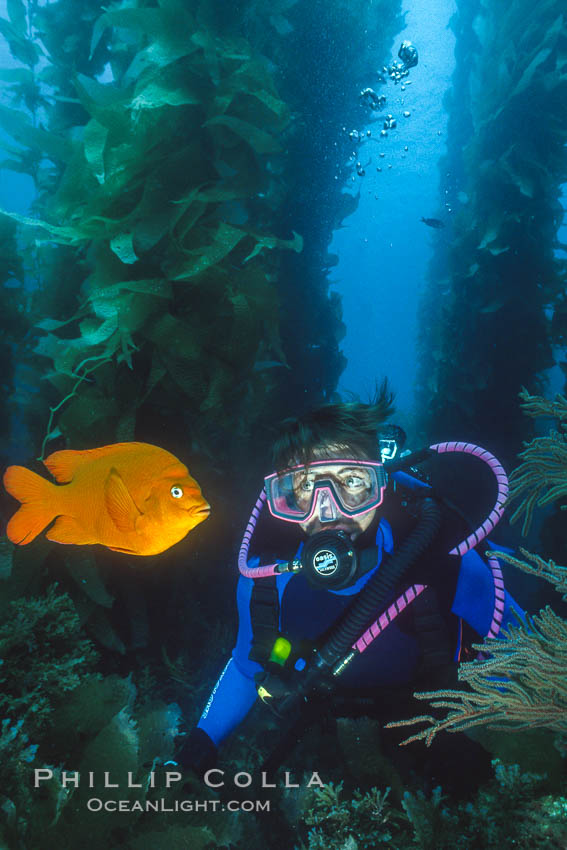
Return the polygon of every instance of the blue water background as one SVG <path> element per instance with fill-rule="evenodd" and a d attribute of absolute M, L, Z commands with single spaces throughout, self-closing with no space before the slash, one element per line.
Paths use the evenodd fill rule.
<path fill-rule="evenodd" d="M 360 130 L 371 130 L 372 136 L 360 149 L 359 159 L 363 166 L 371 158 L 364 177 L 359 177 L 347 187 L 348 191 L 361 193 L 358 209 L 335 234 L 331 249 L 339 258 L 334 287 L 341 294 L 347 334 L 342 346 L 349 363 L 340 381 L 340 389 L 356 392 L 364 398 L 371 393 L 375 377 L 389 376 L 397 397 L 397 421 L 407 425 L 413 411 L 416 374 L 416 341 L 418 300 L 423 290 L 428 263 L 434 243 L 448 238 L 448 230 L 432 230 L 420 221 L 421 217 L 438 217 L 447 221 L 451 214 L 439 194 L 439 159 L 445 153 L 447 118 L 442 102 L 454 69 L 454 35 L 447 26 L 455 10 L 454 0 L 412 0 L 404 6 L 406 27 L 394 44 L 392 56 L 383 57 L 386 63 L 395 58 L 402 38 L 410 39 L 419 50 L 419 64 L 410 71 L 411 84 L 403 91 L 391 82 L 381 87 L 376 82 L 376 69 L 369 67 L 368 85 L 387 96 L 386 112 L 397 118 L 397 127 L 384 139 L 379 137 L 384 114 L 373 121 L 365 121 L 362 107 Z M 406 119 L 402 114 L 405 110 L 411 113 Z"/>

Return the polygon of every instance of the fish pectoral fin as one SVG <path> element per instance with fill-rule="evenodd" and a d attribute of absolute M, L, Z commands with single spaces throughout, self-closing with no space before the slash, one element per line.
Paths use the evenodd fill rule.
<path fill-rule="evenodd" d="M 76 519 L 70 516 L 61 515 L 56 520 L 52 527 L 47 531 L 46 536 L 51 541 L 63 544 L 74 544 L 78 545 L 95 543 L 96 541 L 91 539 Z"/>
<path fill-rule="evenodd" d="M 125 533 L 131 533 L 136 531 L 136 522 L 141 515 L 141 513 L 135 504 L 120 474 L 113 468 L 110 472 L 105 482 L 104 489 L 105 504 L 109 515 L 117 528 L 119 530 Z"/>

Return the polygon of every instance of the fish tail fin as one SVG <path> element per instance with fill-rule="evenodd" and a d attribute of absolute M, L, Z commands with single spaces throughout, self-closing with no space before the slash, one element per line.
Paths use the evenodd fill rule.
<path fill-rule="evenodd" d="M 53 505 L 52 491 L 55 486 L 36 473 L 21 466 L 9 466 L 5 472 L 3 478 L 4 486 L 8 493 L 23 504 L 10 520 L 7 527 L 7 535 L 11 542 L 22 545 L 30 543 L 56 516 L 56 511 Z"/>

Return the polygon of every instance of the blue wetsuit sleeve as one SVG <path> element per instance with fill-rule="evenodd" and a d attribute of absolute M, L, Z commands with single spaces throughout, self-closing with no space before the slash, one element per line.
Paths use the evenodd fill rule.
<path fill-rule="evenodd" d="M 232 655 L 221 674 L 213 690 L 197 725 L 204 730 L 217 747 L 246 716 L 257 698 L 254 674 L 262 669 L 261 665 L 248 659 L 252 640 L 252 628 L 250 614 L 250 598 L 254 580 L 240 576 L 237 589 L 237 600 L 239 620 L 239 627 L 237 639 Z"/>
<path fill-rule="evenodd" d="M 494 583 L 490 568 L 482 559 L 476 551 L 471 550 L 462 557 L 456 592 L 452 607 L 452 612 L 463 619 L 483 637 L 487 634 L 491 624 L 495 602 Z M 524 620 L 526 614 L 506 590 L 502 628 L 506 628 L 508 624 L 517 622 L 513 610 Z"/>

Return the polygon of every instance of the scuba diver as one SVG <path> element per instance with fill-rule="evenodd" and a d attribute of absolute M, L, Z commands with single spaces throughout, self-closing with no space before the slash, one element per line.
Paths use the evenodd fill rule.
<path fill-rule="evenodd" d="M 236 645 L 195 727 L 183 740 L 177 762 L 201 775 L 215 764 L 218 747 L 260 699 L 279 717 L 284 733 L 262 768 L 272 775 L 309 725 L 330 711 L 336 716 L 371 715 L 382 723 L 424 713 L 412 694 L 417 690 L 457 687 L 457 663 L 476 657 L 471 645 L 488 636 L 495 638 L 520 609 L 505 590 L 497 559 L 484 560 L 473 548 L 491 532 L 501 515 L 507 492 L 507 475 L 492 454 L 469 443 L 442 443 L 419 452 L 403 453 L 404 431 L 386 422 L 393 410 L 393 396 L 385 380 L 370 403 L 353 402 L 324 405 L 298 418 L 286 420 L 273 451 L 275 472 L 267 476 L 245 531 L 238 560 L 240 572 L 237 593 L 239 627 Z M 460 513 L 420 478 L 417 464 L 438 453 L 467 452 L 489 464 L 498 482 L 497 504 L 479 529 L 473 530 Z M 437 736 L 432 747 L 438 756 L 426 768 L 435 784 L 463 783 L 463 758 L 489 769 L 490 755 L 465 735 Z M 399 730 L 383 730 L 382 742 L 388 755 L 399 750 Z"/>

